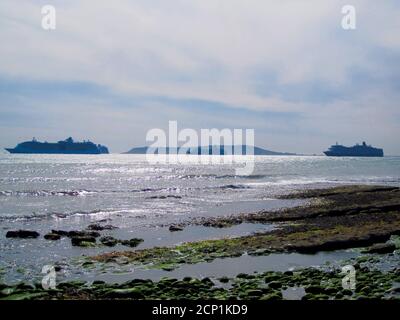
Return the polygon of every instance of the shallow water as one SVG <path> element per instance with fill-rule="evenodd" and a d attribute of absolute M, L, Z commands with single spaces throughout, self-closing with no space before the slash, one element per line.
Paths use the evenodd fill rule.
<path fill-rule="evenodd" d="M 29 240 L 5 239 L 6 231 L 23 228 L 39 231 L 42 236 L 52 229 L 81 230 L 91 223 L 106 219 L 108 223 L 120 228 L 103 234 L 123 239 L 137 237 L 145 239 L 137 248 L 174 245 L 182 242 L 244 235 L 254 232 L 267 230 L 272 227 L 246 224 L 226 229 L 188 227 L 182 232 L 171 233 L 161 225 L 189 221 L 195 217 L 221 216 L 263 210 L 273 210 L 288 206 L 295 206 L 304 202 L 296 200 L 277 200 L 278 195 L 300 189 L 332 186 L 342 184 L 361 184 L 400 185 L 400 157 L 367 158 L 289 157 L 256 157 L 255 170 L 251 176 L 235 176 L 235 166 L 211 164 L 205 165 L 186 163 L 175 165 L 149 165 L 143 155 L 16 155 L 0 154 L 0 277 L 14 281 L 40 275 L 41 266 L 78 256 L 123 249 L 127 247 L 85 249 L 72 247 L 68 238 L 53 242 L 42 239 Z M 226 273 L 237 272 L 236 265 L 248 270 L 244 264 L 230 264 L 224 261 Z M 280 257 L 273 262 L 263 261 L 260 265 L 267 263 L 279 266 Z M 201 265 L 199 269 L 206 270 L 208 265 Z"/>
<path fill-rule="evenodd" d="M 224 276 L 233 277 L 241 273 L 251 274 L 256 272 L 275 271 L 290 271 L 307 267 L 338 266 L 343 260 L 357 257 L 360 252 L 353 250 L 340 250 L 332 252 L 321 252 L 316 254 L 310 255 L 294 253 L 286 254 L 271 254 L 264 256 L 258 256 L 244 255 L 240 257 L 215 259 L 214 261 L 194 264 L 185 264 L 172 271 L 167 271 L 128 266 L 119 266 L 109 270 L 101 270 L 98 272 L 89 272 L 83 275 L 84 276 L 75 274 L 75 277 L 82 277 L 88 281 L 97 279 L 109 282 L 116 282 L 121 283 L 136 278 L 157 280 L 163 277 L 169 277 L 181 279 L 187 276 L 201 278 L 207 277 L 216 278 Z M 74 278 L 73 273 L 68 276 Z"/>

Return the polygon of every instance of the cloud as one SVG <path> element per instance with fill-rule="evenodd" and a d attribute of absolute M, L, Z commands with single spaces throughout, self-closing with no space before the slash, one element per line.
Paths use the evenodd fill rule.
<path fill-rule="evenodd" d="M 42 132 L 53 138 L 58 132 L 48 129 L 54 124 L 65 135 L 68 130 L 80 132 L 83 136 L 93 134 L 116 145 L 118 149 L 127 148 L 141 140 L 130 136 L 145 138 L 146 129 L 167 124 L 169 119 L 181 119 L 183 126 L 216 125 L 245 126 L 257 128 L 256 133 L 265 138 L 259 144 L 301 152 L 319 152 L 327 144 L 345 137 L 351 140 L 370 137 L 373 143 L 387 147 L 391 152 L 400 154 L 400 149 L 394 137 L 399 134 L 398 119 L 400 40 L 398 36 L 400 5 L 394 1 L 352 0 L 357 12 L 357 30 L 345 31 L 340 26 L 343 1 L 297 0 L 268 1 L 254 0 L 194 0 L 78 1 L 19 1 L 3 0 L 0 5 L 0 98 L 1 133 L 12 125 L 18 129 L 24 121 L 24 111 L 31 115 L 31 130 L 40 133 L 39 118 L 46 119 Z M 45 4 L 55 5 L 57 12 L 57 30 L 48 32 L 41 29 L 40 7 Z M 319 143 L 299 147 L 295 140 L 302 136 L 303 141 L 314 134 L 321 135 Z M 4 143 L 17 142 L 21 135 L 14 130 L 13 136 L 8 132 Z M 95 128 L 108 125 L 113 140 Z M 374 134 L 370 134 L 370 120 L 374 118 Z"/>

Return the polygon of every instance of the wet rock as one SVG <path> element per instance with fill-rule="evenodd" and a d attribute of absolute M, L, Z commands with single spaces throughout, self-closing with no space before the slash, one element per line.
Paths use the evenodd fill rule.
<path fill-rule="evenodd" d="M 117 229 L 117 227 L 110 225 L 104 225 L 104 226 L 97 223 L 95 224 L 91 224 L 86 228 L 89 230 L 97 231 L 110 230 Z"/>
<path fill-rule="evenodd" d="M 50 232 L 53 234 L 57 234 L 58 235 L 72 238 L 73 237 L 94 237 L 96 238 L 101 236 L 99 232 L 93 231 L 81 231 L 71 230 L 73 231 L 55 230 L 54 229 Z"/>
<path fill-rule="evenodd" d="M 391 235 L 390 234 L 368 234 L 364 236 L 352 237 L 347 238 L 343 239 L 339 237 L 336 238 L 334 237 L 327 241 L 315 244 L 313 242 L 303 245 L 293 245 L 291 244 L 286 246 L 285 249 L 289 251 L 294 251 L 299 253 L 308 254 L 314 254 L 320 251 L 329 251 L 367 246 L 371 245 L 377 242 L 384 242 L 389 240 Z"/>
<path fill-rule="evenodd" d="M 139 285 L 147 284 L 151 284 L 153 283 L 152 280 L 148 279 L 134 279 L 132 280 L 131 280 L 125 283 L 128 287 L 131 287 Z"/>
<path fill-rule="evenodd" d="M 142 299 L 145 297 L 144 296 L 141 291 L 137 289 L 139 288 L 130 288 L 128 289 L 114 289 L 107 292 L 103 295 L 107 298 L 117 298 L 128 299 L 126 298 L 135 299 Z"/>
<path fill-rule="evenodd" d="M 15 290 L 15 288 L 11 287 L 5 287 L 7 288 L 2 288 L 4 289 L 0 290 L 0 297 L 5 297 L 11 295 Z"/>
<path fill-rule="evenodd" d="M 33 290 L 36 288 L 33 285 L 24 283 L 22 282 L 21 282 L 16 285 L 16 289 L 21 290 L 27 291 L 29 290 Z"/>
<path fill-rule="evenodd" d="M 83 247 L 92 245 L 96 243 L 96 239 L 95 237 L 87 236 L 74 236 L 76 237 L 71 237 L 71 242 L 73 246 L 81 246 Z"/>
<path fill-rule="evenodd" d="M 349 296 L 353 295 L 353 291 L 352 291 L 348 289 L 343 289 L 342 292 L 343 295 Z"/>
<path fill-rule="evenodd" d="M 53 234 L 56 234 L 61 236 L 65 236 L 68 237 L 69 235 L 69 231 L 59 230 L 53 230 L 55 229 L 51 230 L 52 235 Z"/>
<path fill-rule="evenodd" d="M 392 253 L 396 248 L 395 244 L 389 243 L 379 243 L 381 244 L 376 244 L 364 250 L 363 249 L 363 253 L 374 253 L 381 254 Z"/>
<path fill-rule="evenodd" d="M 201 278 L 201 283 L 212 286 L 213 284 L 214 286 L 214 284 L 210 278 L 206 277 L 202 279 Z"/>
<path fill-rule="evenodd" d="M 44 234 L 44 238 L 47 240 L 57 240 L 61 239 L 61 235 L 53 233 L 49 233 L 45 235 Z"/>
<path fill-rule="evenodd" d="M 227 277 L 222 277 L 218 279 L 221 283 L 228 283 L 229 282 L 229 278 Z"/>
<path fill-rule="evenodd" d="M 254 289 L 250 289 L 245 292 L 245 294 L 248 296 L 255 297 L 259 297 L 263 295 L 263 292 L 260 290 Z"/>
<path fill-rule="evenodd" d="M 119 242 L 118 240 L 113 237 L 109 236 L 104 237 L 100 238 L 100 242 L 104 245 L 107 246 L 112 247 L 118 244 Z"/>
<path fill-rule="evenodd" d="M 14 231 L 9 231 L 6 233 L 6 237 L 9 238 L 37 238 L 41 235 L 39 233 L 35 231 L 25 230 L 18 230 Z"/>
<path fill-rule="evenodd" d="M 9 300 L 30 300 L 37 299 L 41 297 L 46 296 L 47 294 L 43 292 L 32 293 L 28 292 L 23 292 L 25 293 L 18 293 L 11 295 L 6 298 Z"/>
<path fill-rule="evenodd" d="M 259 299 L 262 300 L 281 300 L 283 298 L 282 295 L 277 292 L 276 293 L 266 294 L 268 295 L 264 295 Z"/>
<path fill-rule="evenodd" d="M 133 238 L 129 240 L 119 240 L 119 242 L 123 245 L 131 247 L 135 247 L 139 245 L 142 241 L 143 243 L 143 239 L 135 238 Z"/>
<path fill-rule="evenodd" d="M 69 231 L 68 234 L 68 236 L 72 238 L 73 237 L 91 237 L 95 238 L 100 237 L 100 233 L 99 233 L 95 231 Z"/>
<path fill-rule="evenodd" d="M 182 231 L 183 231 L 183 227 L 176 225 L 172 225 L 169 227 L 169 231 L 173 232 Z"/>
<path fill-rule="evenodd" d="M 269 283 L 268 286 L 273 289 L 278 289 L 282 287 L 282 283 L 278 281 L 273 281 Z"/>
<path fill-rule="evenodd" d="M 305 288 L 306 293 L 317 294 L 323 293 L 324 292 L 324 288 L 323 288 L 319 286 L 312 285 Z"/>
<path fill-rule="evenodd" d="M 337 288 L 331 287 L 327 287 L 324 289 L 324 293 L 328 295 L 332 295 L 336 294 L 339 290 L 335 289 Z"/>
<path fill-rule="evenodd" d="M 390 289 L 387 291 L 391 294 L 398 295 L 400 294 L 400 287 L 395 287 Z"/>

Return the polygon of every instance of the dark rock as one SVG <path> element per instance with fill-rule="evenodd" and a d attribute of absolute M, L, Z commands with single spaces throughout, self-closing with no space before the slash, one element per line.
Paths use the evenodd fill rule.
<path fill-rule="evenodd" d="M 222 277 L 218 279 L 221 283 L 228 283 L 229 282 L 229 278 L 227 277 Z"/>
<path fill-rule="evenodd" d="M 94 244 L 96 241 L 95 237 L 87 236 L 74 236 L 76 237 L 71 237 L 71 242 L 73 246 L 85 246 L 89 243 Z"/>
<path fill-rule="evenodd" d="M 123 245 L 131 247 L 135 247 L 139 245 L 142 241 L 143 243 L 143 239 L 135 238 L 128 240 L 119 240 L 119 242 Z"/>
<path fill-rule="evenodd" d="M 108 236 L 100 238 L 100 242 L 104 245 L 107 246 L 112 247 L 118 244 L 119 242 L 118 240 L 110 236 Z"/>
<path fill-rule="evenodd" d="M 282 300 L 282 295 L 276 292 L 275 293 L 267 294 L 268 295 L 263 295 L 260 300 Z"/>
<path fill-rule="evenodd" d="M 248 296 L 259 297 L 263 295 L 263 292 L 260 290 L 254 289 L 250 289 L 248 290 L 244 293 Z"/>
<path fill-rule="evenodd" d="M 61 235 L 53 233 L 49 233 L 45 235 L 44 234 L 44 238 L 47 240 L 57 240 L 61 239 Z"/>
<path fill-rule="evenodd" d="M 201 282 L 204 284 L 210 285 L 214 285 L 214 284 L 210 278 L 206 277 L 202 279 L 201 278 Z"/>
<path fill-rule="evenodd" d="M 148 279 L 135 279 L 131 280 L 125 283 L 125 285 L 127 285 L 129 287 L 138 286 L 136 285 L 151 284 L 152 282 L 152 280 Z"/>
<path fill-rule="evenodd" d="M 68 233 L 68 237 L 93 237 L 95 238 L 100 237 L 100 233 L 99 233 L 95 231 L 69 231 Z"/>
<path fill-rule="evenodd" d="M 363 253 L 374 253 L 381 254 L 392 253 L 396 248 L 397 247 L 393 244 L 389 243 L 378 243 L 380 244 L 376 244 L 364 250 Z"/>
<path fill-rule="evenodd" d="M 336 294 L 339 290 L 333 287 L 327 287 L 324 289 L 324 293 L 328 295 L 332 295 Z"/>
<path fill-rule="evenodd" d="M 125 299 L 129 298 L 132 299 L 143 299 L 144 297 L 144 295 L 136 288 L 131 288 L 127 289 L 114 289 L 107 292 L 106 292 L 104 296 L 108 298 L 120 298 Z"/>
<path fill-rule="evenodd" d="M 353 295 L 353 291 L 352 291 L 348 289 L 343 289 L 342 292 L 343 296 L 344 295 L 350 296 Z"/>
<path fill-rule="evenodd" d="M 52 234 L 56 234 L 62 236 L 71 237 L 69 238 L 76 237 L 86 237 L 84 236 L 91 237 L 96 237 L 94 238 L 100 237 L 100 233 L 95 231 L 78 231 L 74 230 L 70 231 L 58 230 L 52 230 L 51 232 Z"/>
<path fill-rule="evenodd" d="M 179 231 L 183 231 L 183 227 L 175 225 L 171 225 L 169 228 L 169 231 L 174 232 Z"/>
<path fill-rule="evenodd" d="M 6 237 L 9 238 L 36 238 L 40 236 L 40 234 L 39 233 L 35 231 L 23 230 L 17 230 L 15 231 L 9 231 L 6 233 Z"/>
<path fill-rule="evenodd" d="M 323 293 L 324 292 L 324 288 L 323 288 L 319 286 L 316 286 L 312 285 L 305 288 L 306 293 L 317 294 Z"/>
<path fill-rule="evenodd" d="M 29 284 L 28 284 L 21 282 L 16 285 L 16 289 L 22 290 L 24 291 L 35 290 L 35 287 L 33 285 Z"/>
<path fill-rule="evenodd" d="M 0 290 L 0 298 L 8 296 L 14 293 L 15 289 L 14 287 L 7 287 Z"/>
<path fill-rule="evenodd" d="M 58 230 L 54 230 L 54 228 L 51 232 L 52 234 L 56 234 L 62 236 L 69 236 L 69 231 Z"/>
<path fill-rule="evenodd" d="M 331 239 L 331 240 L 316 244 L 311 243 L 303 245 L 288 245 L 284 248 L 288 251 L 294 251 L 299 253 L 308 254 L 314 254 L 320 251 L 330 251 L 343 249 L 360 247 L 367 246 L 371 245 L 377 242 L 385 242 L 389 240 L 391 235 L 389 234 L 381 234 L 369 234 L 362 237 L 350 237 L 346 239 L 339 238 L 335 239 L 335 238 Z"/>
<path fill-rule="evenodd" d="M 273 289 L 277 289 L 282 287 L 282 283 L 278 281 L 273 281 L 269 283 L 268 286 Z"/>
<path fill-rule="evenodd" d="M 106 225 L 102 226 L 102 225 L 95 223 L 97 224 L 90 224 L 87 228 L 88 230 L 101 231 L 106 230 L 110 230 L 117 229 L 117 227 L 110 225 Z"/>

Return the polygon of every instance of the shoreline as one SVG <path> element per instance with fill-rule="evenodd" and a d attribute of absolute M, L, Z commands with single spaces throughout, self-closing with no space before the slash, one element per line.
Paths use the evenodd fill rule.
<path fill-rule="evenodd" d="M 226 217 L 195 219 L 192 224 L 220 230 L 245 223 L 272 225 L 277 226 L 272 230 L 239 237 L 190 242 L 171 247 L 157 247 L 142 249 L 117 251 L 82 257 L 76 267 L 81 268 L 130 266 L 169 271 L 175 270 L 181 266 L 212 262 L 221 259 L 247 256 L 267 256 L 271 254 L 299 253 L 312 255 L 318 252 L 345 249 L 364 248 L 353 261 L 364 285 L 350 294 L 338 286 L 338 266 L 323 270 L 307 268 L 284 272 L 268 271 L 255 274 L 244 274 L 231 278 L 221 276 L 219 280 L 210 278 L 198 279 L 186 277 L 172 280 L 161 279 L 157 281 L 138 279 L 118 284 L 107 283 L 98 280 L 90 284 L 83 281 L 68 281 L 59 284 L 56 290 L 44 291 L 39 284 L 34 285 L 21 283 L 13 286 L 1 285 L 0 299 L 47 299 L 51 298 L 62 299 L 158 299 L 178 298 L 251 299 L 282 299 L 282 288 L 300 287 L 304 289 L 302 299 L 400 298 L 400 294 L 396 288 L 396 283 L 400 283 L 399 269 L 393 268 L 387 271 L 375 270 L 376 262 L 386 255 L 390 255 L 400 261 L 398 256 L 400 228 L 400 187 L 363 186 L 344 186 L 325 189 L 304 190 L 280 197 L 284 199 L 305 199 L 309 204 L 275 211 L 263 211 Z M 310 273 L 316 273 L 321 280 L 331 276 L 333 280 L 330 286 L 313 283 L 312 279 L 306 279 Z M 370 283 L 372 290 L 365 290 L 366 283 L 370 277 L 380 279 L 386 286 L 376 287 Z M 266 274 L 274 276 L 279 283 L 270 283 L 265 280 Z M 243 285 L 246 290 L 238 289 L 242 287 L 241 279 L 259 279 Z M 230 283 L 232 287 L 228 288 L 224 284 Z M 167 288 L 164 293 L 161 287 Z"/>

